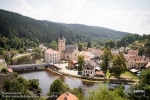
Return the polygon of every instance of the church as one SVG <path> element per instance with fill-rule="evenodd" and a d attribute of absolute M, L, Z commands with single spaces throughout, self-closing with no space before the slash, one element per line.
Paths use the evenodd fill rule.
<path fill-rule="evenodd" d="M 67 47 L 65 42 L 66 40 L 62 35 L 62 33 L 60 33 L 60 36 L 58 40 L 58 51 L 60 55 L 60 59 L 63 60 L 76 61 L 78 58 L 79 54 L 78 47 L 71 45 L 67 45 Z"/>

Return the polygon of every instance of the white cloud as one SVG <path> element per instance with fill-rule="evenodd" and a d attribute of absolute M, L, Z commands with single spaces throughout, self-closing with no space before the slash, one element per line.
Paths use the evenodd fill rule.
<path fill-rule="evenodd" d="M 58 0 L 60 1 L 56 3 L 58 4 L 53 5 L 52 1 L 50 2 L 48 6 L 42 6 L 39 8 L 34 8 L 30 5 L 24 0 L 16 0 L 16 3 L 18 3 L 18 5 L 16 8 L 16 10 L 17 12 L 30 17 L 42 20 L 43 19 L 52 21 L 56 22 L 71 23 L 78 23 L 82 24 L 99 26 L 106 27 L 117 30 L 141 34 L 149 34 L 150 24 L 150 11 L 140 11 L 137 9 L 131 11 L 119 9 L 115 3 L 111 2 L 105 9 L 101 9 L 99 5 L 91 1 L 90 2 L 85 0 Z"/>
<path fill-rule="evenodd" d="M 51 11 L 50 7 L 46 6 L 44 6 L 40 8 L 34 8 L 28 4 L 25 0 L 16 0 L 16 2 L 18 5 L 19 6 L 15 8 L 16 11 L 21 14 L 27 16 L 37 19 L 43 20 L 44 19 L 48 19 L 48 17 Z"/>

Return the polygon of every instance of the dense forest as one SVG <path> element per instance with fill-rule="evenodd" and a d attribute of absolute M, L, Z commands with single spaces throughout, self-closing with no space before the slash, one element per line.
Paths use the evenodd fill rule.
<path fill-rule="evenodd" d="M 113 40 L 120 39 L 124 36 L 130 33 L 122 32 L 121 32 L 105 28 L 92 26 L 81 25 L 73 24 L 75 25 L 71 24 L 53 23 L 55 22 L 37 20 L 24 16 L 21 15 L 16 13 L 3 10 L 0 10 L 0 45 L 1 47 L 6 49 L 7 50 L 10 48 L 14 48 L 19 49 L 25 47 L 35 47 L 39 45 L 39 43 L 43 43 L 48 44 L 54 40 L 56 43 L 59 37 L 60 31 L 62 31 L 67 43 L 65 44 L 75 44 L 81 42 L 85 43 L 83 42 L 91 41 L 91 43 L 94 43 L 98 45 L 104 45 L 104 41 L 111 39 Z"/>

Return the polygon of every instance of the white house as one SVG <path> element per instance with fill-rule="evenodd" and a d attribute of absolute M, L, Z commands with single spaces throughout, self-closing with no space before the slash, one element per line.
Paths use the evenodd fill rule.
<path fill-rule="evenodd" d="M 94 77 L 95 73 L 95 68 L 97 64 L 92 60 L 88 62 L 83 68 L 82 75 L 88 77 Z"/>
<path fill-rule="evenodd" d="M 47 49 L 45 52 L 45 61 L 48 63 L 56 63 L 60 62 L 60 56 L 59 52 L 56 51 L 52 49 Z"/>

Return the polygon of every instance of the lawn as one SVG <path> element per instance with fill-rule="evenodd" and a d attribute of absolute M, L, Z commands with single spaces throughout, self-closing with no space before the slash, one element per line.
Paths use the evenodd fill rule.
<path fill-rule="evenodd" d="M 125 73 L 121 74 L 121 77 L 129 79 L 134 79 L 138 80 L 139 78 L 136 76 L 127 71 Z M 110 76 L 109 69 L 106 74 L 106 77 L 109 77 Z M 113 77 L 112 75 L 111 77 Z"/>

